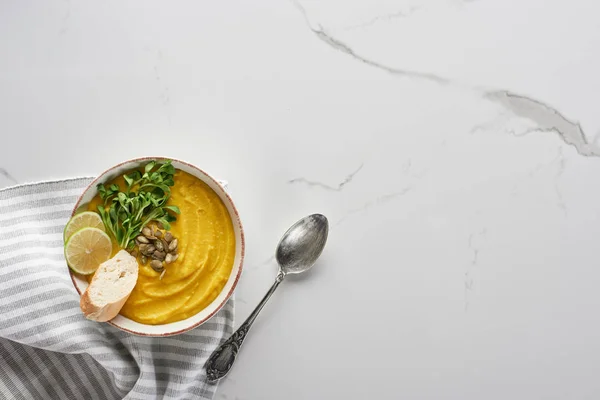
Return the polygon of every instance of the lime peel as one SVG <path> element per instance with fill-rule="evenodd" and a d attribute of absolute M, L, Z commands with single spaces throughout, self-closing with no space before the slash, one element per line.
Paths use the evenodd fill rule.
<path fill-rule="evenodd" d="M 79 213 L 72 217 L 66 225 L 63 234 L 63 239 L 66 243 L 70 237 L 76 232 L 81 229 L 89 227 L 93 228 L 97 228 L 105 232 L 104 224 L 99 214 L 95 212 L 89 211 L 84 211 L 86 212 Z"/>
<path fill-rule="evenodd" d="M 70 236 L 64 248 L 65 259 L 70 268 L 75 272 L 84 275 L 88 275 L 94 273 L 101 263 L 105 262 L 111 257 L 112 251 L 112 242 L 109 236 L 103 230 L 96 228 L 87 227 L 79 230 Z"/>

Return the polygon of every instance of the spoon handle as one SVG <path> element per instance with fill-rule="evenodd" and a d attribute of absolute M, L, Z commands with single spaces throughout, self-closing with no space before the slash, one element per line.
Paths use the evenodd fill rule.
<path fill-rule="evenodd" d="M 285 277 L 284 273 L 280 271 L 277 276 L 275 281 L 261 301 L 249 316 L 235 332 L 211 354 L 205 365 L 208 381 L 213 382 L 219 380 L 225 376 L 231 369 L 241 346 L 246 337 L 248 332 L 257 316 Z"/>

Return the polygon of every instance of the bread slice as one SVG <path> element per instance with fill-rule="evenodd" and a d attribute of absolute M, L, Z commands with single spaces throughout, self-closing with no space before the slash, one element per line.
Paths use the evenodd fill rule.
<path fill-rule="evenodd" d="M 137 260 L 126 251 L 122 249 L 112 258 L 101 264 L 95 274 L 90 284 L 82 296 L 80 302 L 80 306 L 86 318 L 97 321 L 102 322 L 108 321 L 116 317 L 131 293 L 137 281 L 139 266 Z"/>

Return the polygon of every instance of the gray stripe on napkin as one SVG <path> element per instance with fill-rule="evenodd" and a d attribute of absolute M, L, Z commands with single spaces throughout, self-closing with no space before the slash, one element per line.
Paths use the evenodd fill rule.
<path fill-rule="evenodd" d="M 234 310 L 233 298 L 210 321 L 187 333 L 168 338 L 151 338 L 134 336 L 106 324 L 85 320 L 79 309 L 79 297 L 72 284 L 62 252 L 62 232 L 78 195 L 91 182 L 91 178 L 74 179 L 26 185 L 0 190 L 0 283 L 0 398 L 29 399 L 144 399 L 155 398 L 178 399 L 212 399 L 217 385 L 207 383 L 203 365 L 214 348 L 232 333 Z"/>

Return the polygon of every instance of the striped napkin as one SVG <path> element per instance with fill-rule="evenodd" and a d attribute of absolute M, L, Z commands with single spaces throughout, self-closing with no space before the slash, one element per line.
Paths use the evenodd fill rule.
<path fill-rule="evenodd" d="M 212 399 L 217 386 L 207 382 L 203 366 L 210 353 L 233 331 L 234 303 L 232 299 L 212 318 L 201 326 L 185 334 L 163 338 L 138 337 L 121 331 L 107 324 L 90 321 L 84 318 L 79 307 L 79 297 L 71 281 L 63 255 L 62 232 L 77 198 L 92 179 L 91 177 L 26 185 L 0 190 L 0 399 L 154 399 L 158 398 L 179 399 Z"/>

